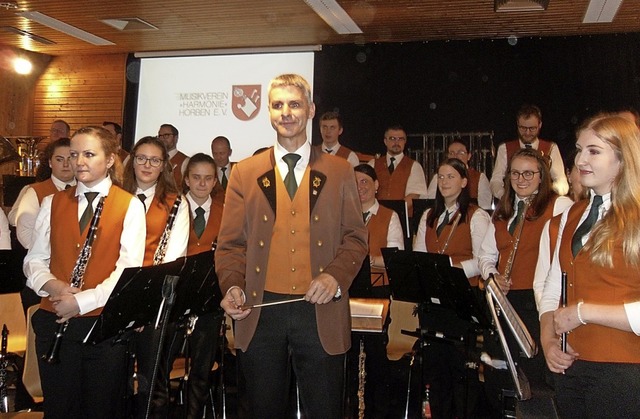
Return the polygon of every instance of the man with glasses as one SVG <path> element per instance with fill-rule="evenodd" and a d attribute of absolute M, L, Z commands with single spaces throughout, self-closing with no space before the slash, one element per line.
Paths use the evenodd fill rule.
<path fill-rule="evenodd" d="M 426 198 L 427 194 L 427 188 L 425 174 L 420 164 L 403 154 L 407 139 L 406 131 L 400 126 L 391 126 L 385 132 L 384 143 L 387 149 L 386 154 L 368 162 L 375 169 L 379 184 L 377 196 L 378 200 L 399 200 L 404 199 L 407 203 L 409 216 L 412 216 L 413 204 L 413 199 Z"/>
<path fill-rule="evenodd" d="M 493 198 L 488 179 L 485 174 L 468 166 L 471 159 L 471 154 L 467 145 L 462 139 L 455 139 L 448 145 L 448 158 L 455 158 L 463 162 L 467 169 L 468 181 L 467 186 L 471 200 L 480 207 L 484 209 L 491 209 Z M 427 199 L 435 199 L 437 188 L 437 172 L 433 177 L 429 185 L 427 195 Z"/>
<path fill-rule="evenodd" d="M 39 151 L 43 152 L 47 146 L 47 145 L 56 141 L 61 138 L 70 138 L 71 133 L 71 129 L 69 124 L 63 120 L 59 119 L 52 122 L 49 132 L 49 137 L 42 140 L 38 143 L 37 148 Z"/>
<path fill-rule="evenodd" d="M 173 170 L 174 177 L 179 188 L 182 188 L 182 182 L 183 174 L 188 163 L 189 157 L 185 154 L 177 150 L 176 146 L 178 141 L 179 133 L 177 128 L 170 124 L 162 124 L 159 129 L 158 134 L 158 138 L 164 143 L 167 148 Z"/>
<path fill-rule="evenodd" d="M 525 104 L 519 110 L 517 114 L 517 119 L 518 139 L 505 142 L 498 147 L 495 163 L 490 183 L 492 193 L 498 200 L 504 193 L 504 179 L 507 163 L 516 151 L 522 148 L 532 148 L 538 150 L 551 161 L 550 169 L 553 186 L 553 190 L 560 195 L 566 195 L 569 189 L 568 183 L 565 172 L 562 157 L 556 143 L 538 138 L 542 123 L 541 111 L 537 106 Z"/>

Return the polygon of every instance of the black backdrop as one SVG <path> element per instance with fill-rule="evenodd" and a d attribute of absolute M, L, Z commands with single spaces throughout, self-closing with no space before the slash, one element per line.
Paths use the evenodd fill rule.
<path fill-rule="evenodd" d="M 495 145 L 516 136 L 515 114 L 521 103 L 534 103 L 541 107 L 543 115 L 542 138 L 555 140 L 565 156 L 573 147 L 575 127 L 586 117 L 598 111 L 640 105 L 640 33 L 619 35 L 518 39 L 514 46 L 504 39 L 491 40 L 323 46 L 322 51 L 316 53 L 315 64 L 314 97 L 318 116 L 327 110 L 337 110 L 343 115 L 345 128 L 341 142 L 358 151 L 369 153 L 384 152 L 383 133 L 387 125 L 400 124 L 410 133 L 468 131 L 495 131 Z M 321 141 L 316 117 L 313 130 L 314 145 Z"/>

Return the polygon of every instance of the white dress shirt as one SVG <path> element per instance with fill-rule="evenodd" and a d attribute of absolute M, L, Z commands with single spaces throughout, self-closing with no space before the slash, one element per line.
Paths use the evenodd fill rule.
<path fill-rule="evenodd" d="M 499 257 L 499 253 L 495 238 L 496 231 L 494 222 L 489 225 L 480 249 L 479 265 L 482 276 L 485 280 L 489 278 L 490 275 L 495 275 L 499 273 L 496 267 Z M 565 196 L 561 196 L 556 199 L 553 210 L 553 216 L 558 215 L 568 208 L 573 204 L 572 200 Z M 540 237 L 523 237 L 524 240 L 540 240 Z M 515 218 L 517 211 L 514 211 L 514 215 L 510 219 L 507 225 L 509 225 Z M 517 208 L 517 204 L 520 198 L 516 197 L 516 202 L 514 202 L 514 209 Z"/>
<path fill-rule="evenodd" d="M 13 217 L 16 228 L 16 235 L 18 240 L 25 249 L 31 248 L 32 235 L 37 215 L 40 209 L 40 204 L 35 190 L 30 185 L 26 185 L 22 190 L 12 209 L 10 214 L 14 213 Z M 64 190 L 67 184 L 74 186 L 76 183 L 75 178 L 68 182 L 64 182 L 52 175 L 51 179 L 58 191 Z"/>
<path fill-rule="evenodd" d="M 565 195 L 569 192 L 569 187 L 565 172 L 563 161 L 559 150 L 556 143 L 552 143 L 551 149 L 549 155 L 551 159 L 551 166 L 550 171 L 553 184 L 553 190 L 559 195 Z M 490 186 L 493 194 L 497 199 L 501 198 L 504 193 L 504 184 L 503 182 L 508 163 L 507 158 L 506 146 L 503 142 L 497 149 L 495 164 L 490 182 Z M 538 149 L 540 141 L 537 139 L 531 144 L 533 149 Z M 525 148 L 525 144 L 518 139 L 521 148 Z"/>
<path fill-rule="evenodd" d="M 80 310 L 80 314 L 84 314 L 105 305 L 123 270 L 128 267 L 142 266 L 145 244 L 146 226 L 143 206 L 139 199 L 131 199 L 123 224 L 123 230 L 120 240 L 120 253 L 114 271 L 101 283 L 92 289 L 86 289 L 74 295 Z M 55 278 L 49 269 L 51 253 L 50 241 L 51 225 L 51 209 L 53 194 L 43 200 L 41 208 L 36 219 L 33 235 L 33 244 L 24 260 L 23 268 L 27 280 L 26 284 L 40 296 L 45 297 L 49 295 L 42 288 L 48 280 L 58 279 L 66 283 L 70 278 Z M 107 177 L 93 188 L 89 189 L 82 183 L 78 183 L 76 194 L 78 201 L 78 212 L 76 220 L 79 220 L 87 205 L 87 200 L 84 193 L 89 191 L 98 192 L 98 197 L 107 196 L 112 183 L 111 178 Z M 93 202 L 94 210 L 100 200 L 95 198 Z M 91 257 L 99 257 L 98 254 Z"/>
<path fill-rule="evenodd" d="M 492 208 L 493 200 L 493 194 L 492 194 L 488 178 L 484 173 L 480 173 L 480 177 L 478 187 L 478 206 L 483 209 L 488 210 Z M 427 194 L 427 199 L 435 199 L 436 196 L 438 175 L 436 173 L 432 179 L 428 187 Z"/>
<path fill-rule="evenodd" d="M 336 143 L 334 146 L 330 147 L 322 143 L 321 148 L 322 146 L 322 151 L 328 154 L 335 155 L 336 155 L 341 146 L 340 143 Z M 347 157 L 347 161 L 354 167 L 360 164 L 360 162 L 355 152 L 351 151 Z M 330 149 L 331 150 L 330 154 L 328 151 L 326 151 Z"/>
<path fill-rule="evenodd" d="M 387 247 L 396 247 L 400 250 L 404 250 L 404 239 L 403 232 L 399 217 L 397 213 L 394 210 L 391 217 L 389 223 L 387 235 Z M 364 224 L 368 224 L 369 220 L 370 220 L 372 215 L 377 215 L 380 207 L 379 201 L 375 200 L 373 205 L 368 209 L 363 208 L 363 212 L 370 212 Z"/>
<path fill-rule="evenodd" d="M 419 195 L 419 198 L 424 199 L 427 197 L 427 189 L 426 178 L 422 167 L 415 161 L 413 161 L 410 173 L 405 190 L 405 196 L 411 194 L 415 194 Z M 403 153 L 393 156 L 387 153 L 386 156 L 386 166 L 388 167 L 391 163 L 391 157 L 395 157 L 394 167 L 398 166 L 404 157 Z M 368 163 L 370 166 L 375 168 L 375 159 L 371 159 Z"/>
<path fill-rule="evenodd" d="M 3 210 L 0 209 L 0 250 L 11 250 L 11 240 L 8 220 Z"/>
<path fill-rule="evenodd" d="M 481 244 L 488 228 L 491 223 L 491 219 L 488 213 L 481 209 L 477 209 L 471 218 L 470 223 L 470 228 L 473 258 L 460 262 L 467 278 L 471 278 L 480 274 L 478 264 L 478 260 Z M 430 252 L 426 245 L 427 219 L 431 209 L 427 209 L 424 213 L 419 224 L 413 248 L 414 251 L 425 252 Z M 447 211 L 451 214 L 455 213 L 459 207 L 457 203 L 453 206 L 448 208 L 441 214 L 436 223 L 436 226 L 440 225 L 443 221 Z"/>
<path fill-rule="evenodd" d="M 186 198 L 183 196 L 176 215 L 167 246 L 163 263 L 171 262 L 181 257 L 186 256 L 190 230 L 190 220 L 189 205 Z M 136 195 L 143 193 L 147 196 L 144 202 L 147 211 L 152 203 L 155 195 L 156 183 L 145 191 L 137 187 Z"/>
<path fill-rule="evenodd" d="M 297 185 L 300 185 L 310 159 L 311 147 L 310 143 L 305 141 L 303 145 L 292 153 L 297 154 L 301 157 L 295 165 L 294 170 Z M 277 168 L 283 180 L 284 180 L 289 171 L 287 163 L 283 160 L 283 156 L 290 153 L 276 141 L 274 148 L 274 156 Z"/>
<path fill-rule="evenodd" d="M 210 212 L 212 201 L 211 197 L 208 197 L 206 201 L 201 205 L 197 204 L 192 197 L 190 191 L 184 196 L 186 196 L 190 210 L 190 214 L 192 221 L 197 215 L 195 211 L 199 206 L 205 211 L 204 216 L 205 222 L 205 226 L 207 225 L 210 214 Z"/>

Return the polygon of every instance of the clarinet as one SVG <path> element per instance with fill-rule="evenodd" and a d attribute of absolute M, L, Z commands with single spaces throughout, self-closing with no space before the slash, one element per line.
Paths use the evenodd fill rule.
<path fill-rule="evenodd" d="M 522 213 L 522 219 L 518 221 L 519 223 L 517 227 L 518 230 L 516 234 L 516 238 L 506 264 L 505 269 L 503 274 L 506 282 L 510 285 L 512 282 L 511 277 L 513 265 L 517 252 L 519 244 L 523 230 L 526 216 L 529 207 L 530 207 L 532 200 L 531 198 L 525 200 L 525 204 Z"/>
<path fill-rule="evenodd" d="M 2 341 L 0 349 L 0 413 L 9 413 L 8 386 L 8 380 L 7 371 L 9 364 L 7 357 L 8 330 L 5 323 L 2 330 Z"/>
<path fill-rule="evenodd" d="M 103 195 L 100 199 L 95 212 L 91 221 L 90 227 L 86 237 L 84 245 L 79 254 L 70 279 L 70 286 L 76 288 L 82 288 L 84 281 L 84 276 L 87 264 L 91 255 L 92 246 L 95 239 L 97 230 L 104 204 L 105 197 Z M 42 360 L 50 364 L 55 364 L 59 362 L 59 354 L 61 342 L 69 323 L 68 319 L 67 321 L 59 325 L 58 329 L 54 335 L 54 339 L 47 353 L 42 356 Z"/>
<path fill-rule="evenodd" d="M 164 230 L 159 242 L 159 245 L 154 254 L 153 265 L 158 265 L 163 263 L 171 233 L 175 220 L 178 210 L 182 201 L 182 197 L 178 196 L 174 203 L 167 220 L 167 223 Z"/>

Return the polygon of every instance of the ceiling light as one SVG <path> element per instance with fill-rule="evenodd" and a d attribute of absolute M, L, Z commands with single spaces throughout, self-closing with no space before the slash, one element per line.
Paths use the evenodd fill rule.
<path fill-rule="evenodd" d="M 301 46 L 290 46 L 268 47 L 246 48 L 211 49 L 201 50 L 160 51 L 138 52 L 134 54 L 136 58 L 178 57 L 189 56 L 227 55 L 251 54 L 270 53 L 308 52 L 321 51 L 323 46 L 319 45 L 303 45 Z"/>
<path fill-rule="evenodd" d="M 47 45 L 52 45 L 56 43 L 48 39 L 17 28 L 10 26 L 4 26 L 0 28 L 0 30 L 3 30 L 7 32 L 13 33 L 38 42 Z"/>
<path fill-rule="evenodd" d="M 542 11 L 546 10 L 548 6 L 549 0 L 494 0 L 494 10 L 497 12 L 511 12 L 534 11 Z"/>
<path fill-rule="evenodd" d="M 589 4 L 582 23 L 608 23 L 612 22 L 623 0 L 591 0 Z"/>
<path fill-rule="evenodd" d="M 158 28 L 143 20 L 138 18 L 115 18 L 113 19 L 104 19 L 100 21 L 104 23 L 117 29 L 121 31 L 139 31 L 158 30 Z"/>
<path fill-rule="evenodd" d="M 363 32 L 340 5 L 334 0 L 304 0 L 307 5 L 313 9 L 320 17 L 340 35 L 351 34 L 361 34 Z"/>
<path fill-rule="evenodd" d="M 0 8 L 3 8 L 7 10 L 14 9 L 18 9 L 18 5 L 16 3 L 10 2 L 0 2 Z"/>
<path fill-rule="evenodd" d="M 94 45 L 102 46 L 109 45 L 116 45 L 110 41 L 87 32 L 78 28 L 46 15 L 39 12 L 31 12 L 30 11 L 15 13 L 17 15 L 51 28 Z"/>
<path fill-rule="evenodd" d="M 31 73 L 33 67 L 32 63 L 28 60 L 24 58 L 20 57 L 14 59 L 13 63 L 14 67 L 14 70 L 19 74 L 25 75 Z"/>

